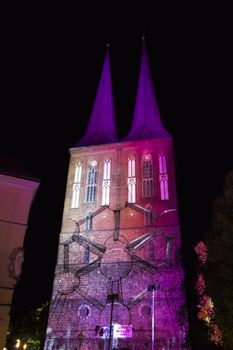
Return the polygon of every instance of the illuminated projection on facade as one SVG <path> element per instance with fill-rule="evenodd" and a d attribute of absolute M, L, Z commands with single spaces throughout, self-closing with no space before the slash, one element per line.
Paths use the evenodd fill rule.
<path fill-rule="evenodd" d="M 156 100 L 145 45 L 143 41 L 141 64 L 134 115 L 131 130 L 123 140 L 117 140 L 108 48 L 106 54 L 101 77 L 93 109 L 85 135 L 71 149 L 63 216 L 55 275 L 45 345 L 45 349 L 71 349 L 96 350 L 125 349 L 138 350 L 155 349 L 190 349 L 188 342 L 188 328 L 184 290 L 184 275 L 180 255 L 181 244 L 175 181 L 172 137 L 165 129 L 162 124 Z"/>

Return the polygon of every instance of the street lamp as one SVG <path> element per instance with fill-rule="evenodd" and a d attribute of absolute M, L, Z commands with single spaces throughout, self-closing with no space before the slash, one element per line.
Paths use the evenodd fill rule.
<path fill-rule="evenodd" d="M 165 210 L 158 215 L 156 215 L 154 216 L 155 224 L 159 221 L 160 217 L 171 212 L 175 212 L 177 210 L 174 208 L 170 209 Z"/>
<path fill-rule="evenodd" d="M 149 284 L 147 288 L 147 291 L 152 292 L 152 348 L 150 349 L 155 350 L 154 343 L 154 307 L 155 291 L 158 290 L 160 287 L 161 286 L 157 283 L 152 283 L 154 284 Z"/>

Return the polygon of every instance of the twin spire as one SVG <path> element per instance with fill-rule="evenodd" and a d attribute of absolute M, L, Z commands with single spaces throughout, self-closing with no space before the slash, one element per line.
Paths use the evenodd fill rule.
<path fill-rule="evenodd" d="M 102 71 L 101 78 L 99 83 L 94 105 L 92 111 L 88 126 L 85 134 L 81 140 L 77 142 L 76 146 L 83 146 L 104 144 L 117 142 L 117 138 L 115 116 L 113 100 L 110 66 L 109 53 L 108 46 Z"/>
<path fill-rule="evenodd" d="M 143 42 L 141 63 L 137 94 L 134 115 L 131 129 L 127 136 L 121 141 L 129 141 L 144 140 L 169 137 L 171 136 L 165 129 L 162 124 L 154 90 L 149 64 L 144 41 Z M 109 50 L 107 46 L 107 49 L 101 77 L 96 96 L 89 123 L 84 136 L 74 145 L 78 147 L 84 146 L 104 144 L 118 142 L 117 137 L 114 106 L 112 90 L 110 66 L 109 55 Z"/>

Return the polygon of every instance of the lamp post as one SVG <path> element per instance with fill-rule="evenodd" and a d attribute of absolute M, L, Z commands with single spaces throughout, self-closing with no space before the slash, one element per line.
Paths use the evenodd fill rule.
<path fill-rule="evenodd" d="M 152 292 L 152 345 L 151 349 L 154 350 L 155 350 L 154 343 L 154 305 L 155 295 L 155 291 L 159 289 L 160 287 L 161 286 L 157 283 L 152 283 L 154 284 L 149 284 L 147 288 L 148 291 L 151 292 Z"/>
<path fill-rule="evenodd" d="M 162 216 L 171 212 L 175 212 L 177 210 L 174 208 L 170 209 L 165 210 L 158 215 L 157 215 L 153 217 L 155 221 L 155 225 L 156 225 L 160 218 Z"/>

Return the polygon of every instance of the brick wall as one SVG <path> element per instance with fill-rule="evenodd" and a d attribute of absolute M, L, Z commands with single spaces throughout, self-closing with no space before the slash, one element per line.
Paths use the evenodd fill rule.
<path fill-rule="evenodd" d="M 157 344 L 173 344 L 174 349 L 184 343 L 187 322 L 185 314 L 183 319 L 179 320 L 179 312 L 186 302 L 183 292 L 183 270 L 179 256 L 181 246 L 175 180 L 172 143 L 171 139 L 165 139 L 86 147 L 70 150 L 70 160 L 56 272 L 50 310 L 49 326 L 52 330 L 48 335 L 45 348 L 49 348 L 52 343 L 65 344 L 70 340 L 73 347 L 80 345 L 82 349 L 104 349 L 106 341 L 98 335 L 97 327 L 108 326 L 112 314 L 112 323 L 129 324 L 133 325 L 133 339 L 114 339 L 118 347 L 129 345 L 133 349 L 137 341 L 142 344 L 140 349 L 146 349 L 151 340 L 152 293 L 146 290 L 149 284 L 157 283 L 161 286 L 155 293 L 155 334 Z M 146 154 L 151 154 L 153 162 L 154 186 L 154 197 L 142 198 L 142 157 Z M 98 172 L 96 201 L 92 203 L 85 203 L 86 183 L 89 161 L 97 161 Z M 169 181 L 169 200 L 161 200 L 160 193 L 158 156 L 162 152 L 166 155 Z M 128 197 L 127 181 L 129 156 L 134 156 L 136 161 L 136 207 L 127 203 Z M 102 193 L 103 165 L 105 159 L 111 159 L 111 179 L 110 202 L 108 207 L 102 207 Z M 82 175 L 80 188 L 79 208 L 71 208 L 75 165 L 82 162 Z M 161 216 L 158 221 L 153 220 L 148 226 L 142 210 L 150 206 L 154 216 L 170 209 L 177 209 Z M 86 230 L 85 219 L 90 211 L 93 215 L 92 229 Z M 88 261 L 83 261 L 88 248 Z"/>

